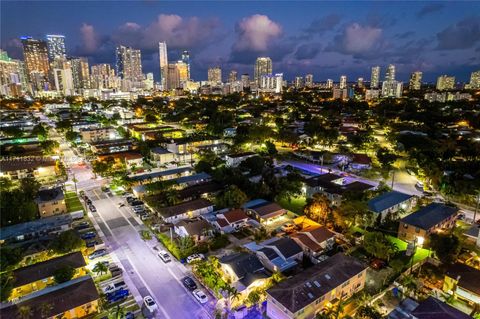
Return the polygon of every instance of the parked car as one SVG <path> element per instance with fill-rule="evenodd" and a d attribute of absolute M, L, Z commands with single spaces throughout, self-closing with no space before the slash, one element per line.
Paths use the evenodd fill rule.
<path fill-rule="evenodd" d="M 82 222 L 80 223 L 75 226 L 74 227 L 75 230 L 81 230 L 90 228 L 90 224 L 87 222 Z"/>
<path fill-rule="evenodd" d="M 124 281 L 119 281 L 121 282 L 113 283 L 112 283 L 108 285 L 104 288 L 103 287 L 103 291 L 105 294 L 114 292 L 115 291 L 121 289 L 126 288 L 126 285 Z"/>
<path fill-rule="evenodd" d="M 95 206 L 93 205 L 89 205 L 88 207 L 91 212 L 96 212 L 97 211 Z"/>
<path fill-rule="evenodd" d="M 140 214 L 140 217 L 142 221 L 146 220 L 150 218 L 150 215 L 148 213 L 144 212 L 145 213 Z"/>
<path fill-rule="evenodd" d="M 122 289 L 115 291 L 106 295 L 108 302 L 113 303 L 121 300 L 126 298 L 129 294 L 129 290 L 127 289 Z"/>
<path fill-rule="evenodd" d="M 163 262 L 166 263 L 170 262 L 171 260 L 170 256 L 169 255 L 166 251 L 162 250 L 158 253 L 158 255 Z"/>
<path fill-rule="evenodd" d="M 195 254 L 188 256 L 186 260 L 188 264 L 189 264 L 196 261 L 200 261 L 204 259 L 205 258 L 203 254 Z"/>
<path fill-rule="evenodd" d="M 89 248 L 96 247 L 94 246 L 98 244 L 98 242 L 94 240 L 92 241 L 87 241 L 86 243 L 86 247 Z"/>
<path fill-rule="evenodd" d="M 197 289 L 193 291 L 193 294 L 195 298 L 196 299 L 202 304 L 204 304 L 208 302 L 208 298 L 206 294 L 201 290 L 199 289 Z"/>
<path fill-rule="evenodd" d="M 87 257 L 91 260 L 101 257 L 107 254 L 107 251 L 104 249 L 100 249 L 95 251 Z"/>
<path fill-rule="evenodd" d="M 194 280 L 190 277 L 187 276 L 182 279 L 182 284 L 188 289 L 192 291 L 198 288 Z"/>
<path fill-rule="evenodd" d="M 154 312 L 159 308 L 151 296 L 147 296 L 145 297 L 144 298 L 144 304 L 145 306 L 149 311 L 153 313 Z"/>
<path fill-rule="evenodd" d="M 386 266 L 386 262 L 380 259 L 373 259 L 370 264 L 370 266 L 374 269 L 378 270 L 382 269 Z"/>
<path fill-rule="evenodd" d="M 96 237 L 96 233 L 92 231 L 90 232 L 85 233 L 80 236 L 81 239 L 86 240 L 92 239 Z"/>
<path fill-rule="evenodd" d="M 113 278 L 114 277 L 121 276 L 123 274 L 123 270 L 117 266 L 113 266 L 115 267 L 110 267 L 109 270 Z"/>

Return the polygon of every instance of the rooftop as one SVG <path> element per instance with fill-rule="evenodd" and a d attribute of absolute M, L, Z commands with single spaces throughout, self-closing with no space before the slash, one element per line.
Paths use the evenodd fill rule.
<path fill-rule="evenodd" d="M 223 214 L 223 215 L 228 222 L 229 224 L 245 219 L 249 218 L 248 217 L 242 209 L 234 209 L 224 213 Z"/>
<path fill-rule="evenodd" d="M 206 221 L 202 219 L 198 220 L 183 220 L 176 224 L 177 228 L 183 226 L 190 236 L 195 235 L 201 235 L 207 230 L 211 229 L 211 225 Z"/>
<path fill-rule="evenodd" d="M 64 199 L 64 193 L 62 187 L 59 186 L 54 188 L 42 190 L 38 191 L 36 202 L 37 200 L 37 203 L 54 201 L 59 201 Z"/>
<path fill-rule="evenodd" d="M 316 300 L 342 284 L 353 277 L 364 271 L 367 267 L 351 256 L 346 256 L 340 252 L 324 261 L 282 282 L 267 290 L 267 293 L 290 311 L 294 313 L 302 309 Z"/>
<path fill-rule="evenodd" d="M 42 314 L 42 304 L 51 304 L 51 309 L 46 317 L 50 318 L 62 314 L 67 311 L 88 303 L 100 299 L 94 283 L 90 276 L 85 276 L 67 282 L 38 291 L 29 295 L 16 304 L 3 304 L 0 310 L 0 317 L 5 318 L 17 318 L 18 310 L 20 307 L 29 306 L 32 312 L 31 318 L 40 318 L 45 317 L 45 314 Z"/>
<path fill-rule="evenodd" d="M 230 154 L 226 155 L 231 158 L 240 158 L 242 157 L 255 155 L 257 153 L 251 152 L 244 152 L 242 153 Z"/>
<path fill-rule="evenodd" d="M 129 178 L 133 180 L 134 181 L 142 181 L 155 178 L 174 175 L 190 172 L 193 170 L 191 167 L 181 167 L 179 168 L 178 168 L 153 172 L 146 172 L 134 175 L 129 175 Z"/>
<path fill-rule="evenodd" d="M 455 207 L 447 206 L 443 204 L 437 203 L 431 203 L 431 204 L 401 219 L 403 223 L 418 227 L 422 229 L 427 230 L 433 227 L 439 223 L 449 218 L 457 213 L 458 209 Z"/>
<path fill-rule="evenodd" d="M 380 195 L 372 199 L 368 202 L 368 206 L 371 211 L 378 213 L 380 213 L 385 210 L 401 203 L 413 197 L 414 196 L 395 191 L 391 191 Z"/>
<path fill-rule="evenodd" d="M 249 273 L 254 273 L 262 271 L 264 268 L 262 264 L 256 255 L 252 254 L 244 253 L 234 253 L 236 254 L 227 255 L 220 258 L 220 263 L 224 264 L 229 265 L 239 279 L 243 278 Z"/>
<path fill-rule="evenodd" d="M 480 270 L 466 265 L 462 263 L 457 262 L 447 268 L 446 275 L 451 278 L 455 279 L 459 278 L 458 281 L 458 286 L 462 288 L 470 291 L 480 296 Z"/>
<path fill-rule="evenodd" d="M 415 318 L 420 319 L 471 319 L 472 317 L 441 301 L 431 296 L 430 296 L 418 305 L 411 313 Z"/>
<path fill-rule="evenodd" d="M 252 210 L 253 210 L 262 218 L 271 218 L 279 215 L 283 213 L 284 210 L 279 204 L 271 202 L 268 202 L 264 203 L 258 204 L 256 205 L 248 208 Z"/>
<path fill-rule="evenodd" d="M 48 157 L 36 157 L 32 158 L 28 157 L 20 157 L 22 158 L 17 158 L 4 160 L 0 160 L 0 172 L 7 172 L 21 170 L 35 169 L 40 167 L 55 166 L 55 160 Z"/>
<path fill-rule="evenodd" d="M 164 217 L 168 218 L 169 217 L 180 215 L 186 213 L 190 211 L 193 211 L 211 206 L 213 206 L 213 204 L 209 201 L 205 199 L 194 199 L 196 200 L 189 201 L 176 205 L 163 208 L 160 209 L 160 214 Z"/>
<path fill-rule="evenodd" d="M 15 279 L 14 285 L 17 287 L 40 280 L 45 279 L 54 275 L 55 271 L 61 268 L 66 266 L 70 266 L 76 269 L 82 267 L 86 265 L 85 260 L 81 252 L 75 252 L 70 254 L 69 254 L 42 262 L 21 268 L 18 269 L 13 272 Z"/>

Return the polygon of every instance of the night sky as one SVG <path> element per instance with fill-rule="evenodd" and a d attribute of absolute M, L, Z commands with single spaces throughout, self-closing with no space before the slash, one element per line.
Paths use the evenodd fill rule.
<path fill-rule="evenodd" d="M 468 81 L 471 71 L 480 70 L 480 2 L 390 2 L 386 1 L 370 2 L 361 1 L 347 2 L 225 2 L 185 2 L 145 1 L 33 1 L 1 1 L 1 47 L 15 58 L 22 58 L 20 36 L 25 35 L 42 38 L 47 34 L 65 34 L 68 55 L 88 57 L 91 65 L 97 63 L 114 63 L 114 47 L 119 44 L 131 46 L 142 50 L 144 72 L 153 72 L 157 81 L 159 77 L 158 58 L 158 41 L 166 41 L 169 48 L 169 61 L 178 60 L 182 49 L 191 50 L 192 74 L 195 80 L 206 79 L 208 66 L 221 65 L 224 79 L 232 68 L 241 73 L 253 73 L 253 64 L 257 56 L 267 55 L 273 59 L 273 72 L 283 72 L 286 78 L 313 73 L 316 81 L 332 78 L 336 81 L 345 73 L 351 82 L 360 76 L 370 80 L 370 66 L 381 65 L 383 78 L 386 64 L 392 63 L 397 66 L 397 78 L 406 81 L 413 70 L 424 71 L 424 81 L 434 81 L 439 74 L 454 74 L 459 81 Z"/>

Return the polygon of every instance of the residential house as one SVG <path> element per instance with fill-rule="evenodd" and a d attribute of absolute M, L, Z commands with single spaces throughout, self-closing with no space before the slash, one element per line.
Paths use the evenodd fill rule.
<path fill-rule="evenodd" d="M 188 166 L 183 166 L 185 167 L 180 167 L 173 169 L 164 170 L 158 169 L 151 170 L 146 172 L 142 172 L 137 174 L 130 174 L 128 177 L 135 183 L 149 183 L 157 181 L 174 179 L 179 177 L 191 175 L 192 172 L 194 171 L 192 167 Z"/>
<path fill-rule="evenodd" d="M 89 127 L 91 128 L 86 128 L 80 129 L 80 135 L 83 142 L 88 143 L 106 140 L 110 140 L 118 138 L 118 135 L 115 129 L 116 128 L 111 127 L 93 128 Z"/>
<path fill-rule="evenodd" d="M 189 201 L 172 206 L 161 208 L 159 212 L 164 221 L 172 223 L 185 219 L 197 217 L 201 215 L 206 214 L 213 211 L 213 204 L 209 201 L 205 199 L 194 199 L 196 200 Z"/>
<path fill-rule="evenodd" d="M 215 194 L 219 192 L 224 189 L 219 183 L 212 181 L 208 181 L 210 182 L 206 182 L 186 187 L 178 191 L 178 197 L 182 200 L 190 200 L 202 197 L 204 198 L 210 195 Z"/>
<path fill-rule="evenodd" d="M 371 159 L 368 155 L 364 154 L 353 154 L 350 156 L 350 160 L 349 165 L 352 169 L 357 170 L 363 170 L 370 169 L 372 165 L 372 163 Z"/>
<path fill-rule="evenodd" d="M 151 157 L 154 162 L 156 162 L 157 166 L 160 166 L 170 164 L 175 162 L 176 160 L 176 155 L 173 153 L 161 147 L 155 147 L 150 150 Z"/>
<path fill-rule="evenodd" d="M 354 180 L 349 177 L 345 177 L 340 175 L 330 173 L 326 173 L 321 175 L 310 178 L 305 181 L 305 193 L 307 198 L 311 198 L 316 193 L 324 194 L 334 206 L 340 206 L 343 195 L 348 192 L 363 192 L 373 188 L 375 186 Z"/>
<path fill-rule="evenodd" d="M 239 166 L 241 162 L 245 161 L 247 158 L 251 157 L 256 156 L 256 153 L 252 152 L 243 152 L 245 153 L 230 154 L 226 155 L 226 166 L 231 167 L 235 167 Z"/>
<path fill-rule="evenodd" d="M 9 300 L 13 300 L 20 298 L 36 291 L 44 289 L 55 284 L 54 277 L 56 271 L 64 267 L 69 266 L 75 269 L 74 278 L 85 276 L 87 273 L 85 260 L 81 252 L 75 252 L 66 255 L 17 269 L 13 273 L 14 280 L 12 293 Z"/>
<path fill-rule="evenodd" d="M 49 217 L 54 215 L 63 214 L 67 212 L 67 208 L 63 190 L 61 186 L 49 189 L 45 189 L 38 191 L 35 201 L 38 207 L 38 210 L 41 218 Z"/>
<path fill-rule="evenodd" d="M 243 208 L 247 211 L 247 215 L 251 216 L 261 223 L 265 223 L 270 221 L 274 219 L 287 213 L 288 211 L 280 206 L 279 204 L 260 199 L 250 201 L 243 205 Z"/>
<path fill-rule="evenodd" d="M 353 257 L 339 253 L 322 262 L 307 269 L 302 272 L 287 279 L 267 290 L 267 316 L 271 318 L 282 319 L 309 319 L 313 318 L 327 307 L 334 305 L 341 300 L 345 301 L 354 294 L 360 292 L 365 286 L 367 267 Z"/>
<path fill-rule="evenodd" d="M 34 157 L 36 158 L 13 158 L 2 160 L 0 160 L 0 177 L 7 177 L 14 180 L 23 178 L 27 177 L 44 178 L 51 177 L 56 175 L 56 163 L 54 159 L 42 157 L 40 158 Z"/>
<path fill-rule="evenodd" d="M 242 252 L 224 256 L 219 259 L 221 268 L 227 280 L 231 282 L 233 287 L 237 289 L 237 291 L 246 295 L 253 289 L 264 285 L 270 276 L 265 271 L 264 267 L 256 255 Z"/>
<path fill-rule="evenodd" d="M 103 155 L 134 150 L 136 147 L 134 143 L 134 140 L 130 139 L 114 139 L 112 140 L 106 140 L 93 142 L 93 141 L 89 143 L 92 152 L 99 155 Z"/>
<path fill-rule="evenodd" d="M 472 317 L 442 301 L 432 296 L 430 296 L 419 303 L 409 298 L 408 298 L 403 301 L 388 315 L 387 319 L 459 319 L 471 319 Z"/>
<path fill-rule="evenodd" d="M 290 235 L 290 236 L 303 250 L 306 255 L 315 258 L 327 251 L 331 249 L 335 243 L 335 234 L 329 230 L 324 226 L 318 226 L 318 227 L 305 230 L 301 230 L 297 232 Z"/>
<path fill-rule="evenodd" d="M 401 219 L 398 230 L 398 238 L 407 241 L 413 241 L 420 238 L 425 239 L 429 237 L 429 235 L 439 230 L 446 229 L 450 229 L 454 227 L 456 218 L 459 210 L 455 207 L 447 206 L 440 203 L 431 203 L 431 204 Z"/>
<path fill-rule="evenodd" d="M 275 237 L 258 244 L 252 242 L 245 245 L 245 247 L 255 253 L 265 268 L 272 272 L 282 272 L 288 270 L 297 266 L 299 262 L 301 262 L 303 258 L 303 249 L 292 239 L 287 237 L 279 238 Z"/>
<path fill-rule="evenodd" d="M 215 227 L 223 233 L 230 233 L 238 230 L 246 225 L 249 219 L 244 210 L 240 209 L 235 209 L 216 215 L 216 219 L 214 222 Z"/>
<path fill-rule="evenodd" d="M 31 314 L 30 318 L 41 318 L 52 319 L 57 318 L 74 319 L 88 317 L 98 312 L 99 308 L 99 296 L 95 284 L 90 276 L 83 276 L 67 282 L 54 286 L 49 287 L 25 297 L 19 303 L 8 303 L 0 305 L 0 318 L 18 318 L 19 308 L 26 307 L 31 310 Z M 42 305 L 49 304 L 48 309 Z"/>
<path fill-rule="evenodd" d="M 202 219 L 184 219 L 174 225 L 174 230 L 177 235 L 181 237 L 190 237 L 196 242 L 201 241 L 206 239 L 212 235 L 212 227 L 206 220 Z"/>
<path fill-rule="evenodd" d="M 474 305 L 476 304 L 480 304 L 480 270 L 469 266 L 465 264 L 457 262 L 447 268 L 444 280 L 443 291 L 455 296 L 460 299 L 464 300 L 470 304 Z"/>
<path fill-rule="evenodd" d="M 416 200 L 414 196 L 395 191 L 391 191 L 380 195 L 373 198 L 368 202 L 368 206 L 369 210 L 376 214 L 376 216 L 380 216 L 382 223 L 388 214 L 392 214 L 396 213 L 400 210 L 407 211 L 416 205 Z"/>
<path fill-rule="evenodd" d="M 116 165 L 124 165 L 129 169 L 136 167 L 137 168 L 141 168 L 143 165 L 143 157 L 141 153 L 136 151 L 121 151 L 123 152 L 111 153 L 107 154 L 98 156 L 98 160 L 103 161 L 104 161 L 108 158 L 113 158 L 115 162 Z"/>

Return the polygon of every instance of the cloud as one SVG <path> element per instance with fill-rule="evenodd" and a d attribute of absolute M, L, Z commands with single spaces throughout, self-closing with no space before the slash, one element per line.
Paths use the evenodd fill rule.
<path fill-rule="evenodd" d="M 440 11 L 444 8 L 444 4 L 436 3 L 432 3 L 424 6 L 421 10 L 417 12 L 416 16 L 419 18 L 422 18 L 433 13 Z"/>
<path fill-rule="evenodd" d="M 94 27 L 92 25 L 85 23 L 84 22 L 80 29 L 81 36 L 83 44 L 84 51 L 87 55 L 88 54 L 95 52 L 98 48 L 99 44 L 99 38 L 95 31 Z"/>
<path fill-rule="evenodd" d="M 282 27 L 277 23 L 271 20 L 268 16 L 256 14 L 242 19 L 236 26 L 237 38 L 232 49 L 235 51 L 258 51 L 256 52 L 266 51 L 271 43 L 276 39 L 282 35 Z"/>
<path fill-rule="evenodd" d="M 383 31 L 381 28 L 368 26 L 363 26 L 357 23 L 354 23 L 347 26 L 336 36 L 331 44 L 327 47 L 326 51 L 333 51 L 345 54 L 350 54 L 357 58 L 361 57 L 365 58 L 373 53 L 377 55 L 379 50 L 384 49 L 385 45 L 385 42 L 383 38 Z"/>
<path fill-rule="evenodd" d="M 120 26 L 113 34 L 111 38 L 114 43 L 126 45 L 144 50 L 148 53 L 152 53 L 158 50 L 158 42 L 166 41 L 169 49 L 194 49 L 203 48 L 219 40 L 219 36 L 220 24 L 218 19 L 207 19 L 203 20 L 197 17 L 184 18 L 178 15 L 173 15 L 159 14 L 155 20 L 146 26 L 142 26 L 136 23 L 128 22 Z"/>
<path fill-rule="evenodd" d="M 340 16 L 336 14 L 331 14 L 321 18 L 313 20 L 309 26 L 303 30 L 303 32 L 309 35 L 318 35 L 322 34 L 327 31 L 331 30 L 339 24 L 341 20 Z"/>
<path fill-rule="evenodd" d="M 415 36 L 415 32 L 411 31 L 407 31 L 405 32 L 396 34 L 395 37 L 396 38 L 401 39 L 405 39 L 413 36 L 414 34 Z"/>
<path fill-rule="evenodd" d="M 472 48 L 480 39 L 480 16 L 477 16 L 466 18 L 462 20 L 457 23 L 450 26 L 445 29 L 437 34 L 437 39 L 438 43 L 437 50 L 444 50 L 465 49 Z"/>
<path fill-rule="evenodd" d="M 297 49 L 294 55 L 295 58 L 299 60 L 306 60 L 315 58 L 320 51 L 321 48 L 319 44 L 301 44 Z"/>

